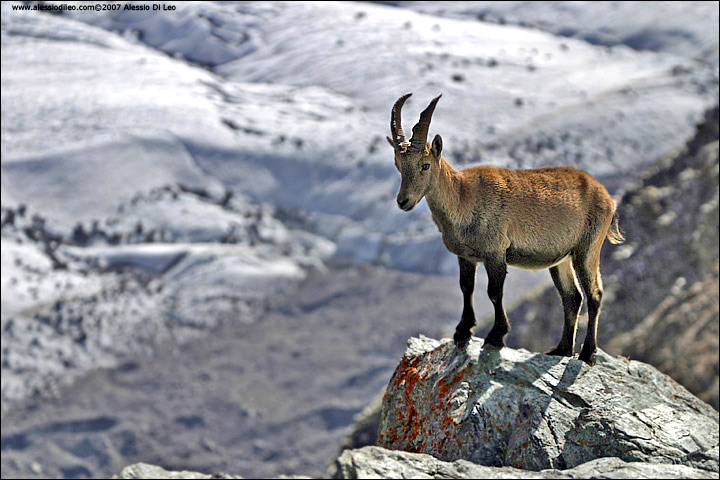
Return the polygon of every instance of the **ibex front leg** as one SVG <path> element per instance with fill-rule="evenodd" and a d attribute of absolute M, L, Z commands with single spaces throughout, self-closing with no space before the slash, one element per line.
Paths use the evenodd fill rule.
<path fill-rule="evenodd" d="M 488 277 L 488 295 L 494 307 L 495 313 L 495 320 L 494 325 L 485 340 L 485 345 L 491 345 L 497 347 L 505 347 L 504 338 L 511 328 L 502 304 L 503 292 L 504 283 L 507 271 L 506 263 L 504 258 L 487 257 L 484 262 Z"/>
<path fill-rule="evenodd" d="M 460 285 L 463 296 L 464 304 L 461 319 L 456 328 L 454 336 L 454 340 L 457 346 L 462 346 L 466 344 L 471 336 L 471 329 L 476 323 L 473 300 L 474 288 L 477 264 L 461 257 L 458 257 L 460 270 Z"/>

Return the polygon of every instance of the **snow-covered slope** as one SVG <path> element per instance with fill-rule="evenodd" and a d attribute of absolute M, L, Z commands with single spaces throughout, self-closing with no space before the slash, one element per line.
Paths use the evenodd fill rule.
<path fill-rule="evenodd" d="M 307 268 L 323 268 L 319 261 L 333 254 L 333 243 L 303 231 L 289 230 L 264 209 L 232 198 L 224 208 L 192 193 L 159 190 L 147 198 L 138 197 L 121 210 L 128 215 L 110 219 L 109 225 L 80 223 L 67 240 L 47 229 L 43 218 L 24 209 L 2 209 L 2 389 L 3 411 L 14 401 L 51 389 L 58 381 L 67 382 L 92 369 L 112 366 L 126 356 L 152 356 L 161 343 L 180 344 L 222 324 L 255 322 L 267 299 L 305 277 Z"/>
<path fill-rule="evenodd" d="M 720 9 L 717 1 L 674 1 L 654 2 L 650 5 L 642 1 L 609 1 L 595 2 L 561 1 L 544 2 L 530 1 L 455 1 L 451 2 L 433 1 L 390 1 L 382 2 L 434 15 L 532 27 L 599 45 L 625 45 L 636 49 L 667 52 L 712 63 L 718 65 L 718 24 Z"/>
<path fill-rule="evenodd" d="M 100 219 L 136 192 L 181 183 L 220 192 L 223 188 L 248 194 L 254 200 L 309 211 L 307 227 L 339 243 L 337 253 L 411 269 L 453 271 L 454 260 L 444 253 L 424 206 L 409 216 L 392 205 L 398 182 L 385 141 L 389 106 L 402 92 L 415 91 L 404 118 L 411 123 L 432 94 L 445 93 L 430 128 L 444 135 L 448 159 L 460 165 L 483 162 L 522 167 L 569 164 L 588 170 L 616 189 L 640 166 L 682 144 L 702 110 L 717 99 L 716 72 L 706 66 L 680 57 L 637 52 L 625 47 L 609 49 L 524 28 L 434 17 L 382 5 L 317 2 L 180 3 L 174 12 L 74 12 L 61 18 L 6 11 L 3 17 L 4 38 L 3 109 L 3 133 L 3 198 L 43 210 L 51 222 Z M 416 248 L 404 253 L 408 240 Z M 111 34 L 76 20 L 105 28 Z"/>

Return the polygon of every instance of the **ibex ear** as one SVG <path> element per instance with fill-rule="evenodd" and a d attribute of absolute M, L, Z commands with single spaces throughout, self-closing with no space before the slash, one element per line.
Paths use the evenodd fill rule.
<path fill-rule="evenodd" d="M 396 146 L 392 139 L 388 136 L 386 136 L 386 138 L 389 144 L 390 144 L 395 150 Z"/>
<path fill-rule="evenodd" d="M 441 158 L 442 148 L 442 139 L 440 135 L 435 135 L 432 142 L 431 151 L 432 156 L 439 160 Z"/>

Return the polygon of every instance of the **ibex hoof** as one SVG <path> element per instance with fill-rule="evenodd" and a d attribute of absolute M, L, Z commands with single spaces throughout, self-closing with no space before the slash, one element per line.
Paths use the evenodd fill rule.
<path fill-rule="evenodd" d="M 572 349 L 564 348 L 562 348 L 558 346 L 558 347 L 553 348 L 545 353 L 547 355 L 560 356 L 569 357 L 573 356 L 573 352 Z"/>
<path fill-rule="evenodd" d="M 503 337 L 489 335 L 484 342 L 483 348 L 490 349 L 500 349 L 506 346 Z"/>
<path fill-rule="evenodd" d="M 455 332 L 453 339 L 455 344 L 458 349 L 464 348 L 468 344 L 471 337 L 471 332 Z"/>
<path fill-rule="evenodd" d="M 594 353 L 590 353 L 583 349 L 579 355 L 579 359 L 583 361 L 589 365 L 589 366 L 593 366 L 595 363 L 595 357 Z"/>

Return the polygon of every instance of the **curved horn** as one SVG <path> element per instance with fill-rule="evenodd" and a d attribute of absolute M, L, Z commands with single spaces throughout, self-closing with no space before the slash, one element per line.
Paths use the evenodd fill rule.
<path fill-rule="evenodd" d="M 426 144 L 430 121 L 436 105 L 442 94 L 440 94 L 432 100 L 428 106 L 420 115 L 420 119 L 416 125 L 412 129 L 412 137 L 410 141 L 414 149 L 424 149 Z"/>
<path fill-rule="evenodd" d="M 401 123 L 401 110 L 405 102 L 413 93 L 407 93 L 396 101 L 392 109 L 391 116 L 391 123 L 390 125 L 394 143 L 398 145 L 406 141 L 406 138 Z"/>

